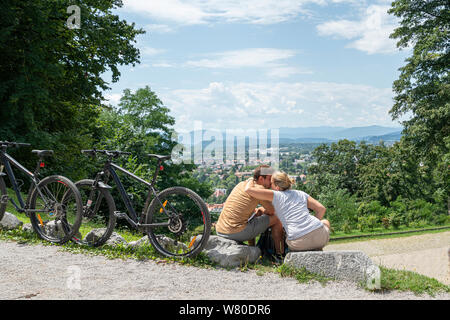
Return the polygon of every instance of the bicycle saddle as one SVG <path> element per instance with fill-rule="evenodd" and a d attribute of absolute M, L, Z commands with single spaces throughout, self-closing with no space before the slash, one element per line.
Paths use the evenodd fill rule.
<path fill-rule="evenodd" d="M 150 157 L 153 157 L 158 159 L 159 160 L 166 160 L 171 158 L 171 155 L 164 155 L 150 154 L 146 154 Z"/>
<path fill-rule="evenodd" d="M 50 156 L 53 155 L 54 151 L 52 150 L 32 150 L 32 153 L 36 153 L 38 157 Z"/>

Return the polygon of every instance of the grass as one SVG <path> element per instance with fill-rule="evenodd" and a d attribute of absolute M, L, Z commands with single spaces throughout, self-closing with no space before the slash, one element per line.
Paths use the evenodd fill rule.
<path fill-rule="evenodd" d="M 400 232 L 419 230 L 425 228 L 448 227 L 450 227 L 450 223 L 446 223 L 441 225 L 436 225 L 428 224 L 423 226 L 423 228 L 412 227 L 408 227 L 404 225 L 402 225 L 395 229 L 391 227 L 387 229 L 382 227 L 373 228 L 375 229 L 368 231 L 370 230 L 361 231 L 357 229 L 354 229 L 349 232 L 345 233 L 344 231 L 332 231 L 331 235 L 331 239 L 336 238 L 352 236 L 361 236 L 375 234 L 391 233 Z"/>
<path fill-rule="evenodd" d="M 316 281 L 320 282 L 324 287 L 328 281 L 332 281 L 334 279 L 325 277 L 325 276 L 309 272 L 306 268 L 296 268 L 282 263 L 276 270 L 280 275 L 282 277 L 291 277 L 296 279 L 300 283 L 308 283 L 311 281 Z"/>
<path fill-rule="evenodd" d="M 330 244 L 335 244 L 351 242 L 364 241 L 375 239 L 387 239 L 405 237 L 426 234 L 435 233 L 446 232 L 450 231 L 450 229 L 428 230 L 424 230 L 404 227 L 395 231 L 417 231 L 413 233 L 405 233 L 380 235 L 376 234 L 371 235 L 366 232 L 363 233 L 355 231 L 355 232 L 344 234 L 347 236 L 365 236 L 359 238 L 339 239 L 332 239 L 338 237 L 335 232 L 330 238 Z M 427 226 L 430 227 L 450 227 L 450 224 L 446 224 L 439 226 Z M 391 230 L 387 230 L 384 232 L 379 233 L 385 233 L 394 232 Z M 374 233 L 378 233 L 378 231 L 374 231 Z M 344 235 L 339 235 L 339 237 L 344 236 Z M 370 235 L 366 237 L 365 235 Z"/>
<path fill-rule="evenodd" d="M 445 292 L 450 293 L 450 286 L 441 283 L 437 280 L 411 271 L 390 269 L 382 266 L 380 266 L 381 276 L 381 286 L 380 290 L 383 291 L 397 290 L 402 291 L 411 291 L 417 294 L 422 294 L 426 293 L 432 296 L 439 292 Z"/>

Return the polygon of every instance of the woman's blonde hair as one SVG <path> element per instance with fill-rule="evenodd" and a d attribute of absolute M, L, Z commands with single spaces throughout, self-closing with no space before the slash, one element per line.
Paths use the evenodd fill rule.
<path fill-rule="evenodd" d="M 285 172 L 277 171 L 272 176 L 273 181 L 275 185 L 279 187 L 282 191 L 290 189 L 291 187 L 295 182 L 295 180 L 290 178 Z"/>

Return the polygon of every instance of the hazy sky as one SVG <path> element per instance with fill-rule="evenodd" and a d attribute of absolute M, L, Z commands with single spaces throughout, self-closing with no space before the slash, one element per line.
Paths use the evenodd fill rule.
<path fill-rule="evenodd" d="M 407 50 L 399 51 L 389 35 L 398 24 L 396 18 L 387 14 L 391 1 L 381 0 L 252 0 L 246 1 L 224 0 L 123 0 L 125 6 L 116 12 L 122 18 L 146 30 L 147 34 L 139 36 L 137 44 L 141 51 L 141 65 L 120 68 L 122 75 L 119 82 L 111 85 L 112 89 L 106 93 L 110 103 L 116 104 L 125 88 L 133 90 L 149 85 L 171 111 L 176 120 L 175 129 L 192 131 L 195 121 L 201 121 L 203 129 L 300 127 L 315 126 L 356 126 L 375 125 L 398 126 L 397 122 L 393 123 L 388 113 L 392 105 L 392 83 L 399 75 L 398 68 L 404 65 L 404 59 L 411 53 Z"/>

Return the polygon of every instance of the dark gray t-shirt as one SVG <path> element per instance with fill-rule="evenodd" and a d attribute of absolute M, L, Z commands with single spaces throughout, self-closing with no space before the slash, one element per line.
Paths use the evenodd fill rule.
<path fill-rule="evenodd" d="M 287 234 L 287 240 L 294 240 L 319 228 L 323 225 L 319 219 L 309 213 L 307 206 L 307 200 L 309 195 L 302 191 L 297 190 L 275 191 L 275 189 L 272 203 L 275 209 L 275 213 L 281 222 Z"/>

